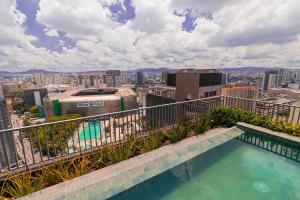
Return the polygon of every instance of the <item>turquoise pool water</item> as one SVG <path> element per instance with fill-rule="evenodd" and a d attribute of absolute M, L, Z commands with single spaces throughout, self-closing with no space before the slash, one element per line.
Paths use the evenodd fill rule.
<path fill-rule="evenodd" d="M 79 137 L 80 141 L 84 141 L 85 140 L 89 141 L 90 139 L 94 139 L 98 137 L 98 136 L 101 132 L 101 128 L 100 124 L 96 122 L 94 123 L 90 122 L 89 124 L 89 128 L 88 126 L 83 129 L 80 133 Z"/>
<path fill-rule="evenodd" d="M 300 199 L 300 163 L 283 157 L 271 152 L 246 143 L 237 139 L 234 139 L 191 160 L 173 168 L 148 180 L 114 196 L 109 200 L 155 200 L 159 199 L 164 200 L 271 200 L 293 200 Z"/>

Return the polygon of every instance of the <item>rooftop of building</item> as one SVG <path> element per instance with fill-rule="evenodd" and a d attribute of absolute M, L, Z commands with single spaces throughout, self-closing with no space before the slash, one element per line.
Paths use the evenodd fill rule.
<path fill-rule="evenodd" d="M 132 87 L 126 87 L 122 86 L 124 87 L 112 88 L 114 87 L 93 88 L 83 89 L 78 88 L 74 88 L 63 93 L 56 93 L 48 95 L 48 98 L 51 100 L 59 99 L 60 102 L 76 102 L 97 101 L 102 101 L 117 100 L 121 98 L 119 97 L 130 96 L 134 96 L 137 94 L 130 88 Z"/>
<path fill-rule="evenodd" d="M 230 88 L 237 89 L 245 89 L 255 91 L 259 90 L 258 89 L 252 86 L 250 86 L 238 83 L 228 83 L 230 84 L 226 84 L 222 87 L 225 89 L 232 89 Z"/>
<path fill-rule="evenodd" d="M 300 89 L 285 88 L 268 88 L 268 90 L 273 91 L 283 91 L 295 93 L 299 93 L 300 95 Z"/>
<path fill-rule="evenodd" d="M 287 99 L 288 98 L 274 97 L 271 97 L 267 98 L 259 99 L 259 101 L 268 103 L 277 104 L 290 104 L 295 102 L 295 100 Z"/>
<path fill-rule="evenodd" d="M 39 90 L 48 89 L 46 87 L 38 86 L 32 86 L 34 87 L 25 88 L 22 90 L 27 91 L 35 90 Z"/>
<path fill-rule="evenodd" d="M 152 88 L 150 89 L 154 89 L 169 90 L 176 90 L 176 86 L 161 85 L 156 85 Z"/>

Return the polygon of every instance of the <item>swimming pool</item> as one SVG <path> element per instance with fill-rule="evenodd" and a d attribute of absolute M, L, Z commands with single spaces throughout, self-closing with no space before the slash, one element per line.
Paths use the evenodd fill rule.
<path fill-rule="evenodd" d="M 85 140 L 89 141 L 91 139 L 93 140 L 98 137 L 99 134 L 101 134 L 101 127 L 99 123 L 97 122 L 90 122 L 89 125 L 85 125 L 85 126 L 81 132 L 80 133 L 79 137 L 80 141 L 84 141 Z"/>
<path fill-rule="evenodd" d="M 247 143 L 238 139 L 233 139 L 207 152 L 141 183 L 134 186 L 110 198 L 110 200 L 152 200 L 156 199 L 169 200 L 180 199 L 184 200 L 215 199 L 213 200 L 230 199 L 256 200 L 265 199 L 282 199 L 289 200 L 300 199 L 300 192 L 299 188 L 300 182 L 300 163 L 269 151 Z"/>

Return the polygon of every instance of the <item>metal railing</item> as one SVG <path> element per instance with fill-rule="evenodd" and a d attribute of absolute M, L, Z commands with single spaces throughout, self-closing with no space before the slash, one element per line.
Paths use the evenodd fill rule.
<path fill-rule="evenodd" d="M 210 98 L 174 103 L 136 109 L 93 116 L 60 121 L 4 130 L 0 131 L 0 157 L 0 177 L 6 176 L 9 173 L 14 173 L 26 170 L 31 170 L 46 164 L 50 164 L 62 160 L 93 152 L 94 150 L 102 147 L 103 145 L 116 143 L 124 141 L 130 135 L 134 135 L 137 137 L 145 137 L 152 130 L 164 127 L 169 127 L 175 124 L 179 120 L 186 116 L 195 117 L 202 113 L 210 112 L 214 107 L 222 105 L 222 97 L 213 97 Z"/>
<path fill-rule="evenodd" d="M 145 137 L 152 130 L 164 127 L 171 127 L 179 120 L 187 116 L 193 118 L 205 113 L 209 113 L 214 108 L 220 106 L 237 106 L 249 111 L 270 117 L 274 119 L 282 119 L 288 122 L 299 124 L 300 112 L 300 107 L 278 104 L 269 104 L 254 100 L 231 97 L 218 96 L 207 98 L 173 103 L 124 111 L 106 114 L 54 122 L 24 127 L 5 130 L 0 130 L 0 178 L 5 176 L 10 173 L 14 173 L 26 170 L 30 170 L 48 164 L 93 152 L 95 150 L 107 144 L 119 143 L 125 140 L 130 135 L 134 135 L 138 137 Z"/>
<path fill-rule="evenodd" d="M 287 123 L 296 124 L 300 124 L 300 107 L 298 106 L 291 105 L 287 104 L 281 104 L 273 103 L 262 101 L 249 99 L 233 97 L 222 97 L 224 106 L 230 107 L 234 106 L 239 107 L 245 110 L 261 115 L 267 116 L 274 120 L 282 120 Z"/>

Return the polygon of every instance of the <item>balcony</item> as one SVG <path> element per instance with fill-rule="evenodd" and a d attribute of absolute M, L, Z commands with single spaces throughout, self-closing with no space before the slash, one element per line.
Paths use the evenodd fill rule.
<path fill-rule="evenodd" d="M 54 165 L 57 180 L 52 180 L 42 186 L 25 190 L 24 195 L 65 180 L 73 178 L 121 161 L 166 145 L 177 142 L 186 138 L 201 134 L 210 129 L 235 126 L 237 122 L 244 122 L 276 131 L 299 137 L 300 133 L 300 108 L 294 106 L 261 102 L 253 100 L 220 96 L 143 108 L 95 116 L 64 120 L 19 128 L 0 131 L 1 142 L 3 155 L 1 155 L 2 163 L 0 167 L 0 174 L 2 181 L 6 178 L 12 179 L 20 174 L 24 175 L 24 179 L 18 180 L 24 184 L 33 180 L 32 176 L 27 178 L 28 174 L 38 177 L 45 168 L 51 171 Z M 291 157 L 298 162 L 299 157 Z M 8 137 L 12 140 L 3 140 Z M 243 141 L 249 138 L 242 137 Z M 13 197 L 22 195 L 18 194 Z"/>

